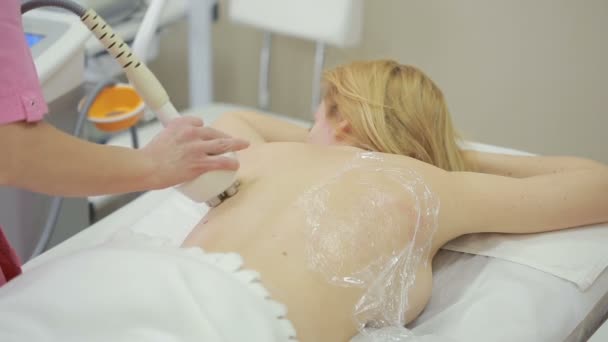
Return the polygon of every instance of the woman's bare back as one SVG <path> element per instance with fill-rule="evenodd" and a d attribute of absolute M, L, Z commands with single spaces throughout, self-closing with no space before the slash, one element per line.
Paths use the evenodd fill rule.
<path fill-rule="evenodd" d="M 332 147 L 293 143 L 267 143 L 253 146 L 239 153 L 240 167 L 238 177 L 241 182 L 240 191 L 208 214 L 186 239 L 184 246 L 199 246 L 208 252 L 235 252 L 243 256 L 245 267 L 259 271 L 263 283 L 274 298 L 288 306 L 288 317 L 294 324 L 301 341 L 341 341 L 350 339 L 367 320 L 387 324 L 409 321 L 419 314 L 430 297 L 431 283 L 430 258 L 446 239 L 437 229 L 439 220 L 439 192 L 432 190 L 437 172 L 430 166 L 409 158 L 379 154 L 371 154 L 352 147 Z"/>

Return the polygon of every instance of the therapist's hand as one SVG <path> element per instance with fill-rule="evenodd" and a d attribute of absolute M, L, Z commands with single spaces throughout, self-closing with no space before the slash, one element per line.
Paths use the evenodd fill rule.
<path fill-rule="evenodd" d="M 166 128 L 141 150 L 152 164 L 154 182 L 158 188 L 163 188 L 189 181 L 206 172 L 216 170 L 238 170 L 239 164 L 237 160 L 219 155 L 230 151 L 242 150 L 250 145 L 247 141 L 231 137 L 224 133 L 209 127 L 204 127 L 202 119 L 185 116 L 171 120 Z"/>

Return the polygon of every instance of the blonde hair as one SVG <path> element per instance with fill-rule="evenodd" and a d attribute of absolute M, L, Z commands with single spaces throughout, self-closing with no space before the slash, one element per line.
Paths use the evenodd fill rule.
<path fill-rule="evenodd" d="M 467 169 L 463 156 L 456 142 L 457 135 L 454 129 L 442 92 L 429 77 L 413 66 L 403 65 L 391 60 L 357 62 L 335 68 L 324 73 L 324 84 L 325 90 L 324 99 L 328 120 L 339 117 L 347 121 L 350 125 L 348 136 L 341 137 L 357 146 L 375 151 L 409 156 L 449 171 L 462 171 Z"/>

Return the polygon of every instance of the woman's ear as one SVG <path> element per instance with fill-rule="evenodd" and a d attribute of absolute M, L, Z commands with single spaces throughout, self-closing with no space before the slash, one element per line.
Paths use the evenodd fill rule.
<path fill-rule="evenodd" d="M 343 140 L 347 137 L 351 136 L 352 131 L 352 127 L 350 123 L 346 120 L 342 118 L 340 118 L 337 122 L 334 127 L 334 135 L 337 140 Z"/>

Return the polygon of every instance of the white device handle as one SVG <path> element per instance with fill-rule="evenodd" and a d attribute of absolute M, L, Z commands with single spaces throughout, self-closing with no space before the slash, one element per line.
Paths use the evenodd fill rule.
<path fill-rule="evenodd" d="M 128 45 L 117 35 L 113 31 L 109 25 L 93 10 L 88 9 L 81 19 L 84 24 L 91 30 L 112 57 L 113 57 L 121 64 L 126 75 L 130 82 L 151 110 L 158 114 L 161 121 L 165 125 L 170 119 L 180 116 L 171 103 L 167 93 L 153 73 L 149 70 L 147 66 L 139 60 L 137 56 L 132 53 Z"/>
<path fill-rule="evenodd" d="M 232 186 L 234 185 L 237 180 L 235 171 L 221 170 L 208 172 L 201 175 L 197 178 L 191 181 L 182 184 L 176 187 L 178 190 L 191 199 L 196 202 L 207 202 L 212 199 L 217 197 Z M 223 156 L 236 159 L 236 154 L 233 152 L 229 152 L 222 155 Z"/>
<path fill-rule="evenodd" d="M 169 121 L 180 116 L 178 112 L 171 102 L 167 93 L 158 80 L 145 64 L 141 63 L 137 57 L 132 53 L 129 47 L 119 36 L 114 33 L 109 25 L 90 8 L 81 19 L 85 25 L 89 28 L 104 46 L 110 55 L 114 57 L 122 66 L 130 82 L 151 110 L 157 115 L 164 127 Z M 228 189 L 234 187 L 236 183 L 236 171 L 214 171 L 204 173 L 196 179 L 178 186 L 177 189 L 196 202 L 215 202 Z M 234 152 L 225 155 L 236 158 Z"/>

